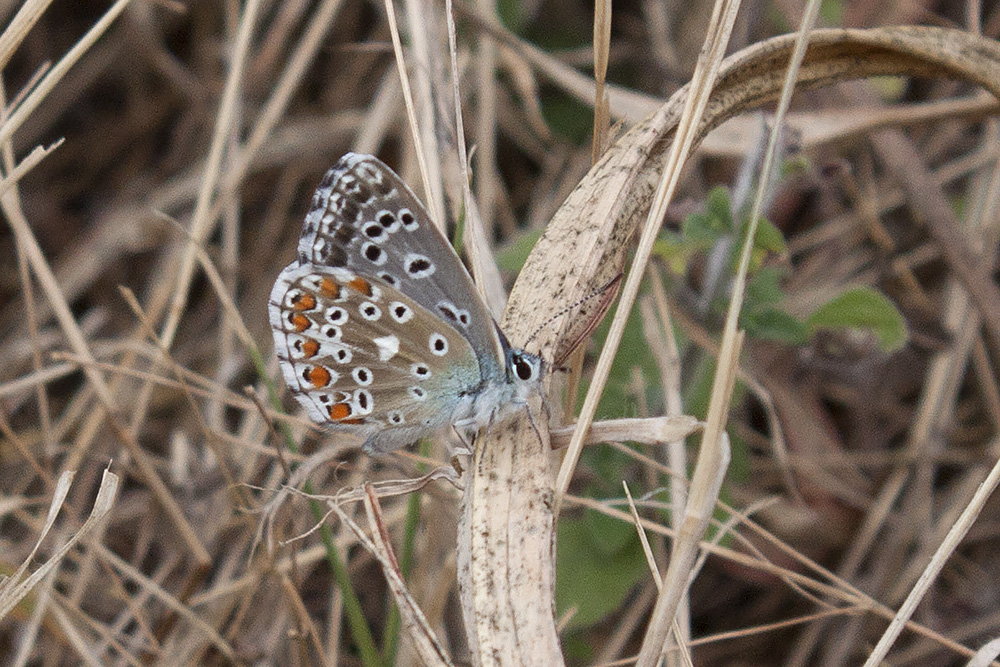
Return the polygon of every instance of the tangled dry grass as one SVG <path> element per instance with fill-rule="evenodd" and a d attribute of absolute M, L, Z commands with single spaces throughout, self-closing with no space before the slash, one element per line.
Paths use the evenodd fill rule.
<path fill-rule="evenodd" d="M 505 573 L 503 562 L 464 564 L 456 554 L 464 480 L 435 446 L 375 460 L 317 430 L 282 400 L 265 307 L 273 279 L 291 257 L 312 190 L 325 170 L 346 150 L 379 154 L 416 187 L 421 178 L 384 4 L 355 1 L 187 3 L 173 1 L 56 2 L 5 3 L 0 47 L 4 76 L 0 324 L 0 559 L 0 647 L 4 664 L 412 664 L 417 661 L 488 661 L 463 625 L 458 579 L 480 568 Z M 905 348 L 887 353 L 868 333 L 835 328 L 798 345 L 747 340 L 728 428 L 735 457 L 697 576 L 685 595 L 674 640 L 700 664 L 854 664 L 863 661 L 997 461 L 1000 394 L 996 373 L 1000 300 L 992 300 L 1000 182 L 996 99 L 964 81 L 923 78 L 842 84 L 796 96 L 788 127 L 809 165 L 775 185 L 766 214 L 787 240 L 783 307 L 800 315 L 848 286 L 875 286 L 896 302 L 911 332 Z M 397 4 L 422 143 L 442 159 L 428 192 L 444 219 L 474 221 L 467 256 L 497 304 L 516 272 L 495 273 L 494 252 L 514 267 L 605 148 L 691 78 L 712 3 L 635 2 L 615 7 L 610 29 L 608 107 L 593 115 L 592 8 L 555 0 L 512 7 L 458 6 L 457 70 L 472 172 L 471 200 L 464 200 L 457 151 L 443 4 Z M 589 446 L 561 503 L 557 638 L 568 663 L 627 664 L 638 653 L 658 594 L 643 552 L 663 571 L 673 542 L 668 498 L 683 493 L 675 457 L 654 446 Z M 668 281 L 666 257 L 656 254 L 616 363 L 603 413 L 636 421 L 597 423 L 594 441 L 680 442 L 704 414 L 711 359 L 718 353 L 721 319 L 698 303 L 711 263 L 698 260 Z M 999 633 L 998 508 L 993 499 L 948 557 L 890 655 L 895 664 L 958 664 Z M 735 185 L 741 163 L 759 153 L 760 119 L 744 113 L 709 136 L 690 160 L 664 220 L 672 230 L 704 203 L 712 184 Z M 986 40 L 1000 33 L 1000 8 L 993 2 L 961 14 L 957 3 L 884 4 L 861 0 L 841 4 L 840 26 L 865 28 L 932 22 L 981 27 Z M 748 2 L 738 17 L 730 53 L 797 25 L 799 8 Z M 648 536 L 638 537 L 620 482 L 627 481 Z M 592 341 L 578 362 L 585 387 L 601 347 Z M 543 476 L 551 498 L 559 453 Z M 635 246 L 622 241 L 621 262 Z"/>

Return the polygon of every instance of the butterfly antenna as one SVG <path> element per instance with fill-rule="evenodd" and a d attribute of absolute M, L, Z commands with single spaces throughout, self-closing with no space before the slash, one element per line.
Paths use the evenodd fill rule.
<path fill-rule="evenodd" d="M 623 273 L 618 273 L 614 278 L 604 285 L 595 289 L 591 292 L 570 304 L 551 316 L 535 329 L 525 343 L 525 347 L 533 341 L 537 335 L 554 321 L 565 314 L 578 308 L 595 297 L 604 297 L 604 302 L 595 316 L 578 339 L 570 349 L 574 349 L 584 337 L 590 334 L 602 318 L 616 295 L 623 277 Z"/>

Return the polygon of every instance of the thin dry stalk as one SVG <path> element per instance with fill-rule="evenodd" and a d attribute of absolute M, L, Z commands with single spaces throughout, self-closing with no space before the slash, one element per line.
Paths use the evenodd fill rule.
<path fill-rule="evenodd" d="M 610 126 L 609 105 L 606 89 L 606 80 L 610 53 L 612 8 L 609 0 L 599 0 L 595 3 L 593 25 L 594 77 L 595 87 L 593 105 L 594 110 L 592 140 L 592 163 L 597 162 L 606 145 Z"/>
<path fill-rule="evenodd" d="M 109 28 L 130 3 L 131 0 L 118 0 L 101 18 L 52 69 L 48 71 L 38 85 L 4 121 L 0 126 L 0 144 L 6 144 L 14 134 L 38 108 L 50 92 L 54 89 L 67 73 Z M 18 39 L 23 37 L 23 32 L 29 28 L 34 17 L 29 15 L 23 23 L 13 24 L 7 28 L 14 31 L 11 34 L 11 47 L 15 46 Z M 40 2 L 25 7 L 26 14 L 42 7 Z"/>
<path fill-rule="evenodd" d="M 889 626 L 865 662 L 865 667 L 881 664 L 930 586 L 934 581 L 955 549 L 971 527 L 991 495 L 1000 483 L 1000 461 L 998 461 L 970 500 L 962 514 L 954 524 L 893 619 Z"/>
<path fill-rule="evenodd" d="M 51 558 L 29 575 L 25 576 L 29 565 L 43 540 L 51 530 L 68 494 L 75 474 L 67 470 L 60 476 L 51 499 L 45 523 L 40 532 L 34 547 L 15 572 L 0 582 L 0 619 L 4 618 L 42 579 L 54 572 L 64 557 L 106 517 L 114 505 L 121 478 L 105 469 L 90 515 L 87 519 L 66 543 L 59 547 Z"/>
<path fill-rule="evenodd" d="M 391 548 L 386 527 L 382 521 L 376 495 L 370 485 L 366 485 L 364 501 L 365 511 L 373 530 L 371 540 L 367 537 L 360 527 L 341 509 L 338 503 L 332 503 L 331 507 L 345 524 L 350 527 L 360 542 L 377 560 L 388 582 L 396 603 L 400 607 L 404 620 L 404 624 L 423 664 L 428 665 L 452 665 L 451 660 L 428 623 L 426 618 L 410 594 L 394 553 Z"/>

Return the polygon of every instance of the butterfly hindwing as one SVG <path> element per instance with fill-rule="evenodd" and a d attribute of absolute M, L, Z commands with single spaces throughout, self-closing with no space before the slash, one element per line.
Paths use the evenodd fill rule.
<path fill-rule="evenodd" d="M 285 381 L 313 420 L 332 427 L 351 430 L 366 439 L 365 448 L 370 451 L 389 451 L 447 425 L 463 397 L 472 394 L 482 382 L 475 354 L 468 341 L 447 323 L 404 293 L 376 279 L 366 279 L 346 269 L 305 265 L 294 262 L 281 273 L 273 289 L 269 305 L 270 319 Z"/>
<path fill-rule="evenodd" d="M 319 266 L 342 267 L 400 290 L 433 314 L 447 322 L 470 342 L 485 375 L 497 375 L 501 362 L 502 348 L 492 320 L 461 261 L 414 194 L 392 170 L 371 155 L 346 154 L 327 172 L 314 195 L 299 243 L 299 262 Z"/>

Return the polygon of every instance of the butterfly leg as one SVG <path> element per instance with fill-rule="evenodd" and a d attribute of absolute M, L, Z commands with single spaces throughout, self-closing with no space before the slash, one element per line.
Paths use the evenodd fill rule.
<path fill-rule="evenodd" d="M 462 456 L 472 456 L 473 452 L 473 438 L 469 437 L 471 420 L 461 420 L 452 425 L 455 438 L 448 441 L 448 448 L 453 457 Z M 463 422 L 470 422 L 467 424 Z"/>

